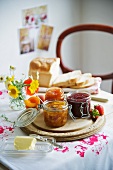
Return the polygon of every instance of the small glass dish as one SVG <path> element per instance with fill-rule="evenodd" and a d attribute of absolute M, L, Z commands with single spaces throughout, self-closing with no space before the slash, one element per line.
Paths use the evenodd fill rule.
<path fill-rule="evenodd" d="M 50 143 L 40 141 L 36 140 L 38 141 L 36 142 L 34 150 L 16 150 L 14 146 L 14 138 L 16 137 L 11 137 L 7 139 L 5 139 L 3 140 L 1 145 L 0 146 L 0 154 L 7 155 L 17 154 L 18 155 L 23 154 L 21 155 L 26 154 L 36 154 L 43 153 L 41 154 L 52 152 L 53 148 L 53 145 Z"/>

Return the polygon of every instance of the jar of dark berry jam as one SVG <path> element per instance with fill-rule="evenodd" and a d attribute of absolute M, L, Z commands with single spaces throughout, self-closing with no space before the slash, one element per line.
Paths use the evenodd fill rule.
<path fill-rule="evenodd" d="M 83 92 L 70 92 L 69 94 L 68 92 L 67 99 L 68 104 L 71 104 L 72 106 L 72 107 L 71 111 L 74 117 L 85 118 L 85 117 L 89 117 L 90 115 L 91 101 L 91 97 L 89 93 Z"/>
<path fill-rule="evenodd" d="M 45 100 L 50 100 L 48 101 L 53 100 L 58 100 L 63 101 L 64 99 L 64 92 L 62 88 L 56 87 L 51 87 L 47 89 L 45 95 Z"/>

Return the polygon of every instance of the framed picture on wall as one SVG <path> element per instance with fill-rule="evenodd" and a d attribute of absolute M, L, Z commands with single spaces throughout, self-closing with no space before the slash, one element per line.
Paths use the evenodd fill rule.
<path fill-rule="evenodd" d="M 34 36 L 33 38 L 34 34 L 32 33 L 33 29 L 26 28 L 22 28 L 20 29 L 19 30 L 19 40 L 20 54 L 22 54 L 29 53 L 34 51 Z"/>
<path fill-rule="evenodd" d="M 32 27 L 37 28 L 41 25 L 39 24 L 45 23 L 49 22 L 48 21 L 47 6 L 48 5 L 44 5 L 42 6 L 36 7 L 22 10 L 22 25 L 26 27 Z"/>
<path fill-rule="evenodd" d="M 48 51 L 50 44 L 53 31 L 53 27 L 52 26 L 44 25 L 45 24 L 41 25 L 39 33 L 39 36 L 37 45 L 37 49 L 45 50 Z"/>

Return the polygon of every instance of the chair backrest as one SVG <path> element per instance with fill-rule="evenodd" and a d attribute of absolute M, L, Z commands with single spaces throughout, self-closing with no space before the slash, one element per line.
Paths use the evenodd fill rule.
<path fill-rule="evenodd" d="M 62 57 L 61 51 L 62 47 L 62 43 L 65 38 L 66 37 L 71 34 L 74 33 L 84 31 L 96 31 L 105 32 L 111 34 L 113 34 L 113 26 L 98 24 L 81 24 L 83 25 L 78 25 L 68 28 L 61 33 L 58 38 L 56 46 L 56 57 L 60 58 L 60 66 L 63 73 L 67 73 L 68 72 L 73 71 L 73 70 L 69 68 L 65 65 L 64 64 Z M 96 75 L 93 75 L 93 77 L 101 77 L 103 81 L 104 80 L 112 80 L 112 86 L 111 93 L 113 93 L 113 72 L 105 74 L 104 75 L 100 74 Z"/>

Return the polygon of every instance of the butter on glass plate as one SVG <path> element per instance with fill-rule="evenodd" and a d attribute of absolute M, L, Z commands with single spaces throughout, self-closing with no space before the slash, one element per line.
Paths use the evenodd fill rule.
<path fill-rule="evenodd" d="M 14 145 L 14 141 L 15 137 L 8 137 L 10 138 L 6 139 L 3 140 L 1 145 L 0 146 L 0 154 L 7 155 L 7 156 L 9 155 L 16 154 L 18 155 L 23 154 L 21 155 L 26 154 L 34 154 L 38 155 L 36 154 L 42 154 L 40 153 L 45 154 L 51 152 L 52 152 L 53 148 L 53 145 L 49 143 L 45 142 L 38 141 L 36 142 L 34 150 L 17 150 Z"/>

